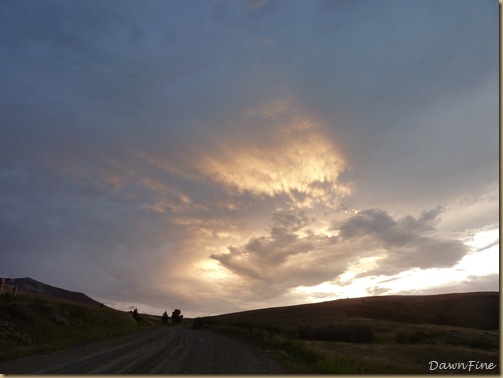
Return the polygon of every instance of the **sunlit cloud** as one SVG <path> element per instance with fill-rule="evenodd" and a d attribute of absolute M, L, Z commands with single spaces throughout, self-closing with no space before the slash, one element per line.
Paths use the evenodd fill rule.
<path fill-rule="evenodd" d="M 298 126 L 294 124 L 289 128 L 283 129 L 272 133 L 267 142 L 260 145 L 233 143 L 226 144 L 225 151 L 220 150 L 203 156 L 198 164 L 200 171 L 205 175 L 234 189 L 239 193 L 250 192 L 257 196 L 271 196 L 286 195 L 294 206 L 311 206 L 316 203 L 323 202 L 329 204 L 334 204 L 337 198 L 351 194 L 351 188 L 349 184 L 340 182 L 339 177 L 347 168 L 344 158 L 328 138 L 324 137 L 320 131 L 306 120 L 300 120 Z"/>
<path fill-rule="evenodd" d="M 448 292 L 462 292 L 470 289 L 482 291 L 497 290 L 499 269 L 499 245 L 497 241 L 499 229 L 490 229 L 476 233 L 465 244 L 474 248 L 474 252 L 466 254 L 458 263 L 448 268 L 438 268 L 434 267 L 426 269 L 417 268 L 409 269 L 393 275 L 373 275 L 365 276 L 360 273 L 372 271 L 378 266 L 383 256 L 379 256 L 368 258 L 362 258 L 357 262 L 348 265 L 348 269 L 334 280 L 324 282 L 318 285 L 310 286 L 299 286 L 293 290 L 309 297 L 311 301 L 330 300 L 351 297 L 361 297 L 370 295 L 413 294 L 422 294 Z"/>
<path fill-rule="evenodd" d="M 463 7 L 441 2 L 433 11 L 421 2 L 395 2 L 391 13 L 385 3 L 250 0 L 235 2 L 209 0 L 196 5 L 184 2 L 68 2 L 55 1 L 48 7 L 38 2 L 7 2 L 0 13 L 0 67 L 0 85 L 7 95 L 0 104 L 0 218 L 1 270 L 5 276 L 28 276 L 111 302 L 165 311 L 175 306 L 192 315 L 358 296 L 477 289 L 497 290 L 499 234 L 498 131 L 498 18 L 493 3 L 461 0 Z"/>
<path fill-rule="evenodd" d="M 244 280 L 252 287 L 269 286 L 273 292 L 303 293 L 313 300 L 340 298 L 391 293 L 412 289 L 412 281 L 417 287 L 426 288 L 445 285 L 463 281 L 467 275 L 485 275 L 494 273 L 492 269 L 477 270 L 475 260 L 481 265 L 484 251 L 479 252 L 476 259 L 462 240 L 454 239 L 442 235 L 437 228 L 442 208 L 437 208 L 423 212 L 417 217 L 409 215 L 396 219 L 382 210 L 374 209 L 338 213 L 339 220 L 328 221 L 322 214 L 310 209 L 276 212 L 272 216 L 268 235 L 253 237 L 241 244 L 228 246 L 226 252 L 212 253 L 211 257 L 230 273 L 229 279 Z M 473 238 L 478 244 L 493 243 L 495 234 L 493 229 Z M 469 260 L 471 265 L 468 270 L 462 271 Z M 329 213 L 334 218 L 337 213 Z"/>

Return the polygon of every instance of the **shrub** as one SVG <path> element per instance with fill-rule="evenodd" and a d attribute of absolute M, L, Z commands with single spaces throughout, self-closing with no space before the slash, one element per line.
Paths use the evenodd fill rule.
<path fill-rule="evenodd" d="M 493 340 L 479 337 L 474 339 L 470 339 L 465 342 L 465 345 L 474 348 L 486 350 L 498 350 L 499 346 L 499 340 L 496 338 Z"/>
<path fill-rule="evenodd" d="M 244 321 L 240 322 L 233 323 L 233 326 L 246 329 L 251 333 L 254 330 L 255 326 L 256 325 L 246 322 L 242 322 Z"/>
<path fill-rule="evenodd" d="M 308 340 L 331 341 L 338 341 L 358 343 L 371 342 L 374 338 L 374 332 L 370 326 L 363 324 L 341 324 L 335 325 L 331 324 L 324 327 L 311 328 L 308 326 L 300 326 L 298 329 L 298 337 L 304 339 Z"/>
<path fill-rule="evenodd" d="M 198 329 L 203 328 L 204 324 L 204 319 L 200 317 L 195 317 L 197 318 L 194 318 L 192 325 L 193 328 Z"/>
<path fill-rule="evenodd" d="M 310 364 L 314 364 L 324 357 L 319 353 L 311 349 L 301 342 L 289 340 L 285 340 L 285 341 L 281 343 L 281 347 L 289 354 L 295 359 L 304 363 Z"/>
<path fill-rule="evenodd" d="M 68 324 L 67 320 L 63 317 L 57 314 L 53 314 L 51 318 L 52 321 L 56 324 L 62 326 L 67 326 Z"/>
<path fill-rule="evenodd" d="M 165 311 L 162 316 L 161 319 L 163 324 L 167 324 L 168 322 L 169 317 L 166 311 Z"/>
<path fill-rule="evenodd" d="M 406 331 L 400 331 L 396 333 L 395 338 L 395 342 L 399 344 L 415 344 L 424 342 L 426 339 L 426 335 L 424 331 L 422 330 L 410 330 Z"/>
<path fill-rule="evenodd" d="M 183 315 L 181 315 L 181 310 L 179 309 L 175 309 L 172 313 L 172 322 L 175 323 L 180 323 L 182 321 L 183 317 Z"/>
<path fill-rule="evenodd" d="M 132 313 L 133 318 L 138 322 L 141 320 L 141 316 L 139 314 L 137 309 L 135 308 L 133 312 Z"/>
<path fill-rule="evenodd" d="M 218 323 L 213 317 L 207 316 L 205 317 L 198 317 L 194 318 L 192 325 L 193 328 L 199 329 L 205 327 L 203 326 L 208 326 L 215 325 Z"/>
<path fill-rule="evenodd" d="M 41 312 L 45 314 L 50 315 L 53 313 L 54 309 L 52 305 L 48 303 L 41 303 L 40 307 L 39 308 Z"/>
<path fill-rule="evenodd" d="M 17 330 L 16 330 L 10 335 L 13 340 L 19 341 L 26 344 L 30 344 L 32 343 L 32 339 L 31 338 L 27 333 Z"/>
<path fill-rule="evenodd" d="M 16 317 L 18 317 L 22 319 L 27 320 L 31 318 L 29 311 L 30 305 L 29 303 L 23 301 L 21 302 L 14 302 L 9 304 L 8 307 L 8 312 L 12 315 Z"/>
<path fill-rule="evenodd" d="M 273 333 L 278 333 L 281 331 L 279 326 L 274 324 L 268 323 L 262 323 L 258 325 L 259 328 L 263 330 L 272 334 Z"/>

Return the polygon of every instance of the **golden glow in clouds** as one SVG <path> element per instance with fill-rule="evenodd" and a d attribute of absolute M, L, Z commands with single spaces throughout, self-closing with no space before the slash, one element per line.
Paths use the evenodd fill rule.
<path fill-rule="evenodd" d="M 199 162 L 199 170 L 216 181 L 221 182 L 235 189 L 240 193 L 249 192 L 259 196 L 273 196 L 286 194 L 292 202 L 298 206 L 309 206 L 319 201 L 332 202 L 332 196 L 348 195 L 351 190 L 349 186 L 338 182 L 339 175 L 346 169 L 345 160 L 328 138 L 324 137 L 318 129 L 307 120 L 303 119 L 292 125 L 273 133 L 272 142 L 258 145 L 243 143 L 227 144 L 224 151 L 219 151 L 213 155 L 206 156 Z"/>

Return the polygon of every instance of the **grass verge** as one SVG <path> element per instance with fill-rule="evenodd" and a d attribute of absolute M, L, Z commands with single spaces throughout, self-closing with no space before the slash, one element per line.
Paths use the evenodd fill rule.
<path fill-rule="evenodd" d="M 34 354 L 49 352 L 104 339 L 125 335 L 159 324 L 156 318 L 146 315 L 138 321 L 133 319 L 132 314 L 105 307 L 68 302 L 43 297 L 5 296 L 0 296 L 0 361 L 22 357 Z"/>
<path fill-rule="evenodd" d="M 353 342 L 327 340 L 301 340 L 298 333 L 291 329 L 284 329 L 266 324 L 252 324 L 226 325 L 210 324 L 206 326 L 219 332 L 259 347 L 280 363 L 292 374 L 432 374 L 458 374 L 467 372 L 460 370 L 440 370 L 430 371 L 430 361 L 465 363 L 469 361 L 477 361 L 494 364 L 498 367 L 493 370 L 473 370 L 469 373 L 490 374 L 499 374 L 499 351 L 498 332 L 439 326 L 395 324 L 378 322 L 372 325 L 372 329 L 375 334 L 371 341 L 362 342 L 356 337 Z"/>

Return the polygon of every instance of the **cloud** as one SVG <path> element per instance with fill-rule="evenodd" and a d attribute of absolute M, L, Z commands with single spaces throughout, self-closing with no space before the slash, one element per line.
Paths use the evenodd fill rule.
<path fill-rule="evenodd" d="M 334 282 L 340 287 L 350 285 L 355 280 L 361 280 L 366 277 L 391 276 L 414 269 L 451 268 L 470 251 L 460 240 L 446 238 L 439 233 L 435 226 L 442 208 L 438 207 L 421 213 L 417 218 L 410 215 L 395 219 L 381 209 L 371 209 L 360 211 L 356 214 L 344 217 L 339 213 L 331 213 L 332 222 L 336 227 L 323 227 L 322 218 L 317 219 L 313 214 L 321 214 L 311 209 L 275 212 L 272 217 L 268 235 L 251 237 L 246 243 L 236 246 L 229 246 L 227 252 L 211 254 L 211 258 L 217 261 L 236 278 L 246 282 L 259 293 L 259 288 L 269 287 L 268 296 L 276 295 L 280 296 L 298 287 L 315 287 L 325 282 Z"/>
<path fill-rule="evenodd" d="M 381 239 L 387 247 L 400 246 L 408 243 L 419 234 L 434 230 L 434 222 L 442 210 L 441 206 L 436 208 L 422 213 L 417 219 L 409 215 L 403 217 L 396 221 L 386 212 L 380 209 L 371 209 L 360 211 L 340 225 L 334 227 L 334 230 L 339 230 L 341 239 L 349 239 L 370 236 Z"/>
<path fill-rule="evenodd" d="M 425 288 L 421 288 L 398 290 L 392 290 L 388 288 L 380 287 L 375 287 L 373 291 L 369 291 L 369 294 L 387 294 L 410 295 L 427 295 L 449 293 L 478 292 L 476 291 L 499 291 L 499 274 L 497 273 L 480 276 L 475 275 L 466 277 L 465 279 L 459 280 L 454 280 L 430 286 Z"/>
<path fill-rule="evenodd" d="M 376 254 L 382 256 L 377 267 L 365 272 L 364 275 L 394 274 L 401 271 L 413 268 L 451 267 L 468 253 L 468 248 L 460 240 L 452 239 L 446 239 L 437 233 L 435 226 L 438 216 L 442 210 L 441 206 L 425 212 L 416 218 L 409 215 L 395 220 L 385 211 L 378 209 L 363 210 L 341 223 L 336 225 L 333 229 L 339 231 L 339 238 L 344 243 L 358 243 L 365 246 L 368 251 L 375 250 Z"/>
<path fill-rule="evenodd" d="M 134 1 L 48 2 L 0 2 L 0 67 L 0 125 L 0 238 L 3 249 L 0 266 L 10 276 L 29 276 L 115 301 L 178 302 L 204 312 L 204 307 L 229 310 L 267 303 L 285 303 L 303 298 L 294 288 L 336 283 L 345 288 L 371 275 L 393 275 L 415 268 L 452 267 L 467 251 L 460 241 L 466 241 L 471 231 L 498 224 L 498 11 L 492 1 L 394 2 L 386 5 L 369 2 L 242 1 L 238 2 L 208 1 L 194 7 L 184 1 L 138 3 Z"/>
<path fill-rule="evenodd" d="M 245 125 L 252 125 L 258 122 L 263 123 L 253 135 L 231 137 L 221 136 L 216 147 L 198 157 L 196 167 L 202 174 L 241 193 L 250 192 L 258 196 L 276 196 L 285 194 L 295 206 L 310 206 L 319 201 L 329 202 L 340 196 L 348 195 L 351 191 L 350 184 L 339 181 L 339 176 L 348 168 L 345 159 L 330 140 L 324 136 L 320 128 L 306 116 L 301 116 L 288 99 L 279 98 L 263 105 L 257 110 L 248 110 L 241 122 Z M 263 124 L 267 125 L 267 130 Z"/>
<path fill-rule="evenodd" d="M 316 220 L 301 210 L 296 211 L 278 211 L 273 214 L 268 236 L 251 237 L 245 244 L 238 246 L 229 246 L 227 252 L 212 254 L 211 258 L 217 261 L 225 268 L 241 279 L 248 280 L 250 285 L 258 287 L 269 287 L 268 292 L 278 295 L 283 294 L 293 287 L 301 285 L 311 285 L 322 282 L 335 274 L 342 273 L 344 266 L 344 259 L 337 259 L 325 260 L 333 253 L 329 251 L 331 240 L 327 235 L 313 231 L 312 227 Z"/>

